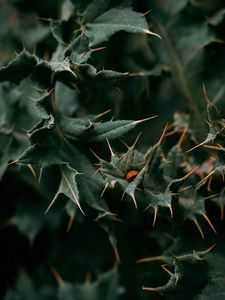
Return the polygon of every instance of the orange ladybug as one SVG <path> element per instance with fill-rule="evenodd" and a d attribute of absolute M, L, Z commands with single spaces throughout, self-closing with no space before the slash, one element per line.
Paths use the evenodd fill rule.
<path fill-rule="evenodd" d="M 132 169 L 128 171 L 125 177 L 127 181 L 131 181 L 135 179 L 134 178 L 141 172 L 137 169 Z"/>

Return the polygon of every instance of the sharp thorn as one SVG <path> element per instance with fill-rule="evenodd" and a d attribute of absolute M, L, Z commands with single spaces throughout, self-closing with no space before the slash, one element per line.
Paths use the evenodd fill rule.
<path fill-rule="evenodd" d="M 205 240 L 205 237 L 203 232 L 196 218 L 194 217 L 192 217 L 192 219 L 196 226 L 203 240 L 204 238 Z"/>
<path fill-rule="evenodd" d="M 128 144 L 120 138 L 121 139 L 119 139 L 124 146 L 128 149 L 130 148 Z"/>
<path fill-rule="evenodd" d="M 185 152 L 186 153 L 188 153 L 199 147 L 204 145 L 205 142 L 203 140 L 203 142 L 193 147 Z"/>
<path fill-rule="evenodd" d="M 55 279 L 58 284 L 58 285 L 62 285 L 64 282 L 60 274 L 59 273 L 55 268 L 56 267 L 54 267 L 50 264 L 49 263 L 49 267 Z"/>
<path fill-rule="evenodd" d="M 221 169 L 221 174 L 223 183 L 225 180 L 224 171 L 225 170 Z"/>
<path fill-rule="evenodd" d="M 187 131 L 187 127 L 185 127 L 178 142 L 178 146 L 181 146 L 182 142 L 183 142 Z"/>
<path fill-rule="evenodd" d="M 100 198 L 102 198 L 105 192 L 108 187 L 109 183 L 107 182 L 104 187 L 102 192 L 100 196 Z"/>
<path fill-rule="evenodd" d="M 176 275 L 175 274 L 176 277 L 175 286 L 177 286 L 178 281 L 180 277 Z"/>
<path fill-rule="evenodd" d="M 134 149 L 142 133 L 140 132 L 134 142 L 132 146 L 130 147 L 133 149 Z"/>
<path fill-rule="evenodd" d="M 34 45 L 32 53 L 33 56 L 36 56 L 36 45 Z"/>
<path fill-rule="evenodd" d="M 116 218 L 118 217 L 118 214 L 113 213 L 109 212 L 105 212 L 104 214 L 100 214 L 93 220 L 96 222 L 97 222 L 101 219 L 107 216 L 111 216 L 112 217 L 118 221 L 120 219 Z"/>
<path fill-rule="evenodd" d="M 203 145 L 203 147 L 210 149 L 212 149 L 220 151 L 225 151 L 225 147 L 224 149 L 221 145 L 217 146 L 207 145 Z"/>
<path fill-rule="evenodd" d="M 203 91 L 205 99 L 207 103 L 207 104 L 211 103 L 211 102 L 208 96 L 205 85 L 203 82 Z"/>
<path fill-rule="evenodd" d="M 144 17 L 150 13 L 151 11 L 151 9 L 146 12 L 142 14 Z"/>
<path fill-rule="evenodd" d="M 221 145 L 217 143 L 216 144 L 220 150 L 225 151 L 225 148 Z"/>
<path fill-rule="evenodd" d="M 173 214 L 172 205 L 170 204 L 169 203 L 168 207 L 170 211 L 171 219 L 173 219 Z"/>
<path fill-rule="evenodd" d="M 164 129 L 160 138 L 158 142 L 158 145 L 161 145 L 161 143 L 164 137 L 167 130 L 168 124 L 169 123 L 167 123 Z"/>
<path fill-rule="evenodd" d="M 26 47 L 23 39 L 21 39 L 22 47 L 22 49 L 23 47 L 22 52 L 25 51 L 26 51 Z"/>
<path fill-rule="evenodd" d="M 206 200 L 214 198 L 220 195 L 219 193 L 215 194 L 214 194 L 204 198 L 204 200 Z"/>
<path fill-rule="evenodd" d="M 103 161 L 103 159 L 101 159 L 91 148 L 89 149 L 91 152 L 99 161 Z"/>
<path fill-rule="evenodd" d="M 222 205 L 220 205 L 220 220 L 222 221 L 224 218 L 224 206 Z"/>
<path fill-rule="evenodd" d="M 155 118 L 159 116 L 157 115 L 143 119 L 139 120 L 133 122 L 134 125 L 137 125 L 144 122 Z"/>
<path fill-rule="evenodd" d="M 202 215 L 212 229 L 215 234 L 217 234 L 217 232 L 215 228 L 208 217 L 204 212 L 199 213 Z"/>
<path fill-rule="evenodd" d="M 84 280 L 85 284 L 91 283 L 92 279 L 92 273 L 91 272 L 87 272 L 85 276 L 85 282 Z"/>
<path fill-rule="evenodd" d="M 201 185 L 204 181 L 206 181 L 209 177 L 213 175 L 213 173 L 217 170 L 215 169 L 213 170 L 206 176 L 198 183 L 197 182 L 197 186 Z"/>
<path fill-rule="evenodd" d="M 158 210 L 158 207 L 156 207 L 158 206 L 154 207 L 154 214 L 153 223 L 152 227 L 154 227 L 156 222 Z"/>
<path fill-rule="evenodd" d="M 110 144 L 108 138 L 106 138 L 107 143 L 110 151 L 111 157 L 115 157 L 115 153 L 114 153 Z"/>
<path fill-rule="evenodd" d="M 19 160 L 14 160 L 14 161 L 7 163 L 7 167 L 8 166 L 15 164 L 19 162 Z"/>
<path fill-rule="evenodd" d="M 145 33 L 151 35 L 156 36 L 160 39 L 162 39 L 162 37 L 160 35 L 149 30 L 144 30 Z"/>
<path fill-rule="evenodd" d="M 40 184 L 42 178 L 43 172 L 43 168 L 40 168 L 40 171 L 38 179 L 38 184 Z"/>
<path fill-rule="evenodd" d="M 30 170 L 34 178 L 36 178 L 36 174 L 34 169 L 32 165 L 31 164 L 27 164 L 28 169 Z"/>
<path fill-rule="evenodd" d="M 173 276 L 173 273 L 171 272 L 166 268 L 167 264 L 163 264 L 165 265 L 161 265 L 162 269 L 166 271 L 170 276 Z"/>
<path fill-rule="evenodd" d="M 125 195 L 125 191 L 124 191 L 121 197 L 121 199 L 122 201 Z"/>
<path fill-rule="evenodd" d="M 175 127 L 173 123 L 169 124 L 168 123 L 167 130 L 169 130 L 174 127 Z"/>
<path fill-rule="evenodd" d="M 97 119 L 109 113 L 110 111 L 111 113 L 111 109 L 109 109 L 95 116 L 96 120 Z"/>
<path fill-rule="evenodd" d="M 156 256 L 154 257 L 149 257 L 136 260 L 136 262 L 137 264 L 142 263 L 157 261 L 164 261 L 165 259 L 165 257 L 163 256 Z"/>
<path fill-rule="evenodd" d="M 184 180 L 191 176 L 199 167 L 198 165 L 197 167 L 196 167 L 190 171 L 190 172 L 181 178 L 181 180 Z"/>
<path fill-rule="evenodd" d="M 101 47 L 97 48 L 93 48 L 89 49 L 92 51 L 90 52 L 94 52 L 106 49 L 108 47 Z"/>
<path fill-rule="evenodd" d="M 140 76 L 140 73 L 138 72 L 129 72 L 128 75 L 129 77 L 133 77 Z"/>
<path fill-rule="evenodd" d="M 189 186 L 183 188 L 178 191 L 178 194 L 187 190 L 188 189 L 193 187 L 193 185 L 189 185 Z"/>
<path fill-rule="evenodd" d="M 50 18 L 38 17 L 39 16 L 36 17 L 38 20 L 47 21 L 49 22 L 53 20 Z"/>
<path fill-rule="evenodd" d="M 137 167 L 142 165 L 147 163 L 146 162 L 146 161 L 142 162 L 132 165 L 134 166 L 132 167 Z"/>
<path fill-rule="evenodd" d="M 44 214 L 47 214 L 50 209 L 56 200 L 56 198 L 55 196 L 45 211 Z"/>
<path fill-rule="evenodd" d="M 91 176 L 92 177 L 93 177 L 100 171 L 101 167 L 100 167 L 98 168 L 97 168 Z"/>
<path fill-rule="evenodd" d="M 209 121 L 205 119 L 204 121 L 206 122 L 209 128 L 211 127 L 209 126 L 211 126 Z"/>
<path fill-rule="evenodd" d="M 137 209 L 137 203 L 134 195 L 131 196 L 131 197 L 134 203 L 135 208 Z"/>
<path fill-rule="evenodd" d="M 112 248 L 114 249 L 114 251 L 116 262 L 115 260 L 116 265 L 120 265 L 121 263 L 121 261 L 118 249 L 116 247 Z"/>
<path fill-rule="evenodd" d="M 153 291 L 155 292 L 159 289 L 155 288 L 147 287 L 142 287 L 142 290 L 147 291 Z"/>
<path fill-rule="evenodd" d="M 70 232 L 75 219 L 74 215 L 73 217 L 72 215 L 69 219 L 66 230 L 67 234 L 68 233 Z"/>
<path fill-rule="evenodd" d="M 175 130 L 173 130 L 164 135 L 164 137 L 167 137 L 173 135 L 177 133 L 177 132 L 176 128 Z M 168 128 L 167 129 L 168 131 Z"/>
<path fill-rule="evenodd" d="M 69 69 L 65 69 L 70 73 L 76 78 L 78 78 L 78 77 L 72 69 L 68 68 Z"/>
<path fill-rule="evenodd" d="M 215 249 L 213 248 L 217 245 L 215 244 L 214 244 L 206 250 L 207 253 L 211 251 L 213 250 L 211 249 Z"/>

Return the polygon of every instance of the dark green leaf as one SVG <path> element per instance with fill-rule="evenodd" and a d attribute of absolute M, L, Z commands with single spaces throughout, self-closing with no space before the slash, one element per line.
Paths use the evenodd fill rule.
<path fill-rule="evenodd" d="M 157 35 L 149 31 L 147 22 L 142 14 L 135 12 L 130 8 L 112 8 L 103 14 L 92 21 L 92 23 L 88 23 L 85 32 L 86 36 L 90 39 L 90 47 L 95 46 L 103 42 L 108 40 L 111 36 L 117 32 L 121 31 L 125 31 L 133 33 L 141 33 Z"/>
<path fill-rule="evenodd" d="M 84 214 L 84 213 L 81 207 L 80 202 L 79 192 L 77 187 L 76 176 L 80 174 L 74 169 L 68 165 L 62 165 L 61 167 L 60 165 L 61 175 L 61 182 L 58 190 L 51 204 L 53 204 L 61 193 L 65 195 L 74 202 L 74 204 L 78 206 L 81 212 Z"/>
<path fill-rule="evenodd" d="M 42 168 L 55 164 L 64 164 L 70 162 L 67 154 L 70 150 L 70 146 L 60 135 L 58 130 L 54 124 L 54 119 L 51 115 L 50 118 L 38 124 L 37 127 L 32 130 L 29 134 L 30 139 L 32 144 L 18 159 L 19 162 L 27 164 L 32 164 L 40 166 Z"/>
<path fill-rule="evenodd" d="M 19 82 L 28 76 L 33 72 L 35 67 L 38 63 L 38 60 L 36 56 L 32 55 L 28 52 L 27 51 L 23 51 L 13 60 L 8 63 L 8 65 L 0 68 L 0 82 L 7 81 L 18 84 Z"/>
<path fill-rule="evenodd" d="M 87 119 L 82 122 L 79 119 L 71 118 L 65 116 L 61 116 L 59 125 L 62 131 L 65 135 L 68 138 L 75 141 L 96 142 L 104 141 L 108 138 L 110 140 L 117 138 L 122 136 L 134 128 L 140 123 L 145 120 L 136 121 L 128 120 L 109 121 L 103 123 L 97 122 L 93 122 Z"/>
<path fill-rule="evenodd" d="M 25 150 L 28 146 L 28 142 L 22 135 L 22 137 L 18 134 L 10 132 L 6 133 L 0 133 L 0 146 L 1 144 L 0 150 L 1 148 L 0 155 L 0 178 L 1 180 L 7 168 L 7 164 L 11 161 L 13 161 L 17 159 Z"/>

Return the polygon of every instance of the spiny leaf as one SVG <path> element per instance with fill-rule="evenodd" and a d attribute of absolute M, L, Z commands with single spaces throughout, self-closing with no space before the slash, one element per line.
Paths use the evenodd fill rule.
<path fill-rule="evenodd" d="M 195 251 L 191 254 L 186 254 L 178 256 L 174 256 L 173 262 L 174 268 L 174 273 L 168 272 L 170 276 L 168 282 L 164 286 L 153 288 L 144 288 L 144 290 L 148 291 L 154 291 L 159 293 L 167 299 L 177 299 L 181 298 L 185 300 L 192 299 L 198 300 L 199 299 L 215 299 L 221 296 L 225 293 L 223 285 L 221 285 L 222 275 L 222 266 L 224 266 L 225 261 L 221 256 L 214 254 L 208 254 L 208 252 L 212 250 L 212 247 L 205 251 Z M 218 263 L 221 265 L 218 270 L 216 264 Z M 218 293 L 215 295 L 215 288 L 218 289 Z M 216 268 L 218 271 L 217 276 L 215 272 Z M 215 258 L 217 262 L 215 265 Z"/>
<path fill-rule="evenodd" d="M 78 69 L 77 70 L 80 75 L 80 76 L 99 79 L 100 80 L 110 80 L 124 78 L 129 74 L 127 73 L 122 73 L 111 70 L 103 70 L 97 71 L 97 69 L 92 65 L 85 63 L 81 64 L 80 64 Z M 82 80 L 82 78 L 79 79 Z"/>
<path fill-rule="evenodd" d="M 74 40 L 69 46 L 67 50 L 68 54 L 71 50 L 71 58 L 75 64 L 79 65 L 78 66 L 82 64 L 85 64 L 89 58 L 91 58 L 92 51 L 90 47 L 89 46 L 89 42 L 87 37 L 83 36 L 75 38 Z"/>
<path fill-rule="evenodd" d="M 51 87 L 55 80 L 57 80 L 61 81 L 67 85 L 69 86 L 70 85 L 75 84 L 77 78 L 76 74 L 72 68 L 70 60 L 68 57 L 67 57 L 62 60 L 53 61 L 49 62 L 44 60 L 40 61 L 38 65 L 36 67 L 32 75 L 32 81 L 38 84 L 42 89 L 46 89 L 50 87 Z"/>
<path fill-rule="evenodd" d="M 96 211 L 100 214 L 105 215 L 110 214 L 110 211 L 106 202 L 100 197 L 101 191 L 103 189 L 105 182 L 101 175 L 98 173 L 94 174 L 95 170 L 94 168 L 86 156 L 80 151 L 74 147 L 71 153 L 71 163 L 72 167 L 79 171 L 83 176 L 78 176 L 76 180 L 81 200 L 87 204 L 90 207 Z M 73 158 L 76 157 L 76 159 Z"/>
<path fill-rule="evenodd" d="M 48 119 L 51 114 L 53 114 L 53 110 L 52 105 L 50 102 L 50 96 L 52 92 L 53 91 L 48 92 L 47 90 L 45 91 L 44 91 L 38 99 L 31 98 L 31 100 L 33 100 L 35 104 L 35 107 L 37 111 L 37 115 L 43 119 Z"/>
<path fill-rule="evenodd" d="M 195 149 L 208 143 L 213 143 L 217 141 L 220 142 L 220 140 L 224 138 L 224 134 L 223 131 L 225 124 L 224 120 L 221 117 L 219 112 L 217 108 L 209 99 L 204 86 L 203 87 L 205 96 L 207 103 L 208 122 L 209 128 L 209 132 L 205 140 L 199 144 L 198 144 L 186 152 L 189 152 Z"/>
<path fill-rule="evenodd" d="M 135 192 L 138 186 L 141 182 L 143 178 L 146 171 L 146 167 L 145 165 L 142 169 L 135 178 L 135 179 L 128 184 L 124 191 L 124 193 L 128 194 L 132 199 L 136 208 L 137 208 L 137 203 L 135 197 Z"/>
<path fill-rule="evenodd" d="M 48 119 L 41 122 L 28 134 L 32 144 L 18 159 L 19 162 L 27 164 L 32 164 L 40 166 L 42 168 L 55 164 L 64 164 L 69 162 L 68 152 L 70 154 L 71 148 L 70 144 L 65 141 L 62 136 L 61 137 L 57 128 L 54 123 L 54 119 L 51 115 Z"/>
<path fill-rule="evenodd" d="M 36 56 L 32 55 L 28 52 L 27 51 L 23 51 L 13 60 L 9 62 L 7 66 L 4 66 L 0 68 L 0 82 L 7 81 L 14 82 L 12 83 L 18 84 L 22 80 L 28 76 L 34 71 L 35 67 L 38 63 L 38 60 Z"/>
<path fill-rule="evenodd" d="M 145 33 L 158 36 L 160 36 L 155 33 L 149 31 L 147 22 L 143 16 L 139 13 L 132 11 L 131 8 L 112 8 L 95 19 L 92 22 L 87 24 L 87 28 L 85 31 L 85 35 L 89 38 L 91 47 L 95 46 L 103 42 L 108 40 L 112 35 L 121 30 L 133 33 Z"/>
<path fill-rule="evenodd" d="M 8 132 L 10 133 L 0 133 L 0 143 L 1 147 L 0 156 L 0 178 L 1 180 L 7 168 L 7 164 L 9 161 L 13 161 L 15 160 L 27 149 L 28 145 L 27 141 L 19 135 L 12 132 Z"/>
<path fill-rule="evenodd" d="M 62 179 L 61 177 L 61 182 L 58 190 L 52 201 L 49 206 L 46 212 L 49 210 L 60 194 L 64 194 L 65 195 L 70 199 L 79 207 L 80 211 L 84 214 L 84 213 L 81 207 L 80 202 L 79 192 L 77 186 L 76 178 L 75 177 L 80 174 L 77 171 L 67 164 L 68 165 L 64 165 L 60 166 L 61 173 Z"/>
<path fill-rule="evenodd" d="M 164 161 L 163 163 L 164 167 L 163 169 L 164 176 L 165 176 L 172 179 L 179 177 L 181 173 L 182 168 L 184 164 L 184 154 L 180 146 L 176 145 L 175 146 L 171 148 L 167 154 L 165 163 Z M 172 166 L 176 165 L 176 168 L 172 167 Z"/>
<path fill-rule="evenodd" d="M 126 120 L 110 121 L 102 123 L 98 122 L 93 122 L 86 120 L 86 124 L 81 124 L 79 119 L 70 118 L 68 117 L 62 116 L 60 120 L 60 127 L 65 136 L 70 139 L 75 141 L 98 142 L 106 140 L 107 138 L 110 140 L 120 137 L 135 127 L 140 123 L 146 120 L 142 120 L 136 121 Z M 147 120 L 155 117 L 151 117 L 146 119 Z"/>

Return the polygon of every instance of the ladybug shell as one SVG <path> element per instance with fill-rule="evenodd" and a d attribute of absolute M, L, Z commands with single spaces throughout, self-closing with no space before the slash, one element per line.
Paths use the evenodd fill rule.
<path fill-rule="evenodd" d="M 132 169 L 127 172 L 126 177 L 125 177 L 127 181 L 131 181 L 138 175 L 140 171 L 139 170 L 135 168 L 136 169 Z"/>

